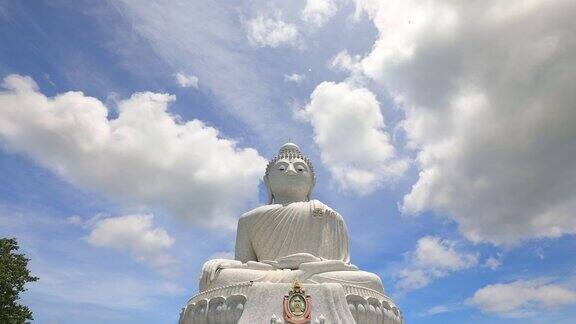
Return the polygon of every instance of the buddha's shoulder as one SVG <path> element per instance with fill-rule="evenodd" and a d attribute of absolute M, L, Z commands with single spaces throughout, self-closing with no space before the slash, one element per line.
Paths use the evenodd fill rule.
<path fill-rule="evenodd" d="M 260 206 L 249 211 L 245 213 L 241 216 L 239 221 L 244 223 L 253 220 L 259 219 L 261 215 L 265 215 L 272 211 L 279 210 L 285 210 L 289 211 L 300 210 L 307 213 L 310 211 L 323 215 L 328 216 L 328 215 L 334 217 L 339 220 L 343 220 L 342 216 L 338 212 L 322 202 L 318 200 L 314 199 L 309 201 L 292 203 L 288 205 L 272 204 Z"/>
<path fill-rule="evenodd" d="M 316 211 L 317 213 L 321 213 L 333 216 L 334 217 L 339 220 L 343 221 L 343 219 L 341 215 L 335 210 L 321 201 L 315 199 L 310 201 L 312 205 L 313 211 Z"/>
<path fill-rule="evenodd" d="M 240 221 L 245 220 L 247 220 L 256 217 L 265 213 L 271 210 L 279 208 L 280 205 L 271 204 L 269 205 L 263 205 L 255 208 L 245 213 L 240 217 Z"/>

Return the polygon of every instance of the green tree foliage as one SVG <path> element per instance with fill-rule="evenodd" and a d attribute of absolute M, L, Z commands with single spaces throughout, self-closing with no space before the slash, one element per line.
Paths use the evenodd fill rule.
<path fill-rule="evenodd" d="M 28 282 L 33 282 L 39 279 L 31 275 L 27 267 L 29 260 L 22 254 L 16 253 L 19 248 L 16 239 L 0 238 L 0 323 L 13 324 L 20 324 L 33 319 L 31 310 L 27 307 L 19 304 L 16 302 L 19 298 L 19 294 L 25 290 L 24 285 Z"/>

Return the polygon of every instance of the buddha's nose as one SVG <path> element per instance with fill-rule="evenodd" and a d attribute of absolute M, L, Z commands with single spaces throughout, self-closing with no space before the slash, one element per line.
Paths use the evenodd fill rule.
<path fill-rule="evenodd" d="M 287 175 L 296 175 L 297 173 L 292 164 L 289 164 L 287 169 L 286 172 Z"/>

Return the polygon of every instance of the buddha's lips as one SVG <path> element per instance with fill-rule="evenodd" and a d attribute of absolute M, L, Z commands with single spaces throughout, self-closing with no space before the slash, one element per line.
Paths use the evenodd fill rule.
<path fill-rule="evenodd" d="M 301 175 L 295 174 L 297 175 L 289 175 L 285 174 L 284 173 L 283 178 L 288 179 L 293 181 L 296 180 L 302 181 L 300 180 L 306 180 L 307 178 Z"/>

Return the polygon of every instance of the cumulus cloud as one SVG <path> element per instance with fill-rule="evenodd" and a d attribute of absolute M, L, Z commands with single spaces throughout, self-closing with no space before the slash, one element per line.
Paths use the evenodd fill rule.
<path fill-rule="evenodd" d="M 471 254 L 461 253 L 455 249 L 456 242 L 432 236 L 426 236 L 419 239 L 415 250 L 407 253 L 407 264 L 399 271 L 398 278 L 396 285 L 401 292 L 405 292 L 425 287 L 433 280 L 444 277 L 453 272 L 458 271 L 478 265 L 478 256 Z"/>
<path fill-rule="evenodd" d="M 319 27 L 323 25 L 336 13 L 337 9 L 336 0 L 307 0 L 305 7 L 301 13 L 302 19 L 306 22 L 313 24 L 315 26 Z"/>
<path fill-rule="evenodd" d="M 300 83 L 305 80 L 305 75 L 295 73 L 290 75 L 285 75 L 284 81 L 291 82 L 299 84 Z"/>
<path fill-rule="evenodd" d="M 32 78 L 16 75 L 11 75 L 5 78 L 0 96 L 0 137 L 9 149 L 25 153 L 74 184 L 134 203 L 162 207 L 175 215 L 197 224 L 210 227 L 231 228 L 235 226 L 234 213 L 248 202 L 256 199 L 258 183 L 266 162 L 254 149 L 239 149 L 235 142 L 221 137 L 217 129 L 207 126 L 199 120 L 184 122 L 167 112 L 168 104 L 174 100 L 175 96 L 148 92 L 135 94 L 118 104 L 118 118 L 107 119 L 108 109 L 99 99 L 86 96 L 80 92 L 67 92 L 50 98 L 41 93 Z"/>
<path fill-rule="evenodd" d="M 246 22 L 245 24 L 248 40 L 252 45 L 260 47 L 270 47 L 275 48 L 283 45 L 296 46 L 299 35 L 296 25 L 284 22 L 279 12 L 273 15 L 268 15 L 260 14 Z"/>
<path fill-rule="evenodd" d="M 90 244 L 97 247 L 111 248 L 116 250 L 128 252 L 138 261 L 148 265 L 162 274 L 169 275 L 174 271 L 176 264 L 176 260 L 168 253 L 175 240 L 162 228 L 154 227 L 153 222 L 153 215 L 140 215 L 136 214 L 100 219 L 95 221 L 91 233 L 84 239 Z"/>
<path fill-rule="evenodd" d="M 509 283 L 488 285 L 476 291 L 473 296 L 466 301 L 467 304 L 478 307 L 482 312 L 493 313 L 509 317 L 524 317 L 534 314 L 534 310 L 549 309 L 555 309 L 567 305 L 576 304 L 576 292 L 560 285 L 554 284 L 541 280 L 528 281 L 524 280 L 519 280 Z"/>
<path fill-rule="evenodd" d="M 404 110 L 407 117 L 402 124 L 406 132 L 409 146 L 416 150 L 420 177 L 403 200 L 403 212 L 411 214 L 431 210 L 456 220 L 461 231 L 468 239 L 503 244 L 515 244 L 524 239 L 539 237 L 555 237 L 576 232 L 576 188 L 573 184 L 576 174 L 576 153 L 573 142 L 576 137 L 576 94 L 571 85 L 576 76 L 576 42 L 574 38 L 576 3 L 572 1 L 544 1 L 536 0 L 511 3 L 499 1 L 465 2 L 441 1 L 391 1 L 381 2 L 356 0 L 359 12 L 366 12 L 379 30 L 379 37 L 370 53 L 359 62 L 364 73 L 385 86 Z"/>
<path fill-rule="evenodd" d="M 353 72 L 357 72 L 359 68 L 359 62 L 361 58 L 360 55 L 351 56 L 347 50 L 343 50 L 336 55 L 330 62 L 330 67 L 336 70 L 339 70 Z"/>
<path fill-rule="evenodd" d="M 191 87 L 196 88 L 198 88 L 198 84 L 199 80 L 197 76 L 193 75 L 189 75 L 185 73 L 181 72 L 175 74 L 175 76 L 176 82 L 181 86 L 179 87 L 187 88 Z"/>
<path fill-rule="evenodd" d="M 384 120 L 376 96 L 366 88 L 356 87 L 346 83 L 324 82 L 317 86 L 311 95 L 309 104 L 302 110 L 297 112 L 298 116 L 307 120 L 311 123 L 314 133 L 314 141 L 319 147 L 322 161 L 327 167 L 333 177 L 342 189 L 364 194 L 368 193 L 383 184 L 395 181 L 407 169 L 408 162 L 398 157 L 385 128 Z"/>

